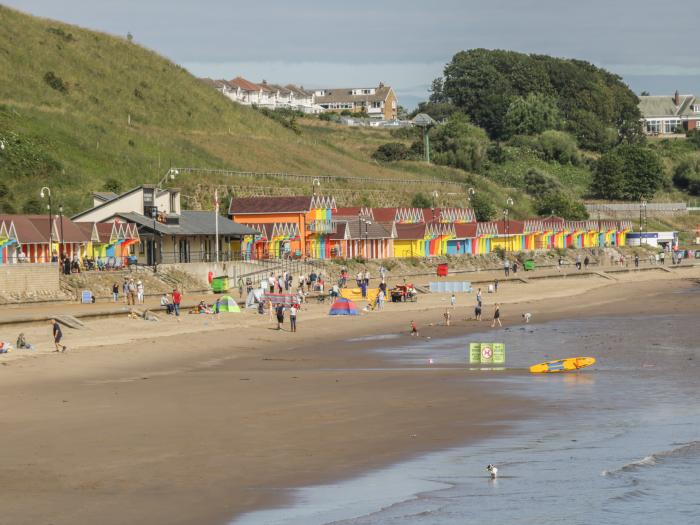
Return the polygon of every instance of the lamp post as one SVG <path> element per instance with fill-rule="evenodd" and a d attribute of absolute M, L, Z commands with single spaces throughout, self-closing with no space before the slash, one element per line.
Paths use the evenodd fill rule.
<path fill-rule="evenodd" d="M 512 198 L 508 197 L 506 199 L 506 207 L 504 211 L 505 219 L 506 225 L 505 223 L 506 228 L 507 244 L 508 250 L 512 251 L 511 241 L 509 229 L 509 208 L 513 206 L 514 202 Z"/>
<path fill-rule="evenodd" d="M 47 198 L 48 200 L 47 208 L 49 221 L 48 220 L 49 228 L 49 249 L 48 258 L 47 262 L 52 262 L 52 246 L 53 242 L 52 233 L 52 221 L 51 198 L 51 192 L 50 188 L 45 186 L 41 188 L 40 192 L 40 196 L 42 199 Z"/>
<path fill-rule="evenodd" d="M 643 200 L 641 204 L 644 212 L 644 230 L 646 233 L 647 227 L 647 201 Z M 646 239 L 645 240 L 645 244 L 647 244 Z M 641 238 L 640 241 L 641 243 Z"/>
<path fill-rule="evenodd" d="M 59 259 L 62 257 L 64 250 L 64 244 L 63 221 L 63 204 L 59 205 L 60 228 Z"/>
<path fill-rule="evenodd" d="M 151 260 L 153 268 L 154 274 L 157 270 L 156 255 L 156 227 L 157 211 L 154 206 L 151 210 L 151 214 L 153 221 L 153 230 L 151 250 Z"/>

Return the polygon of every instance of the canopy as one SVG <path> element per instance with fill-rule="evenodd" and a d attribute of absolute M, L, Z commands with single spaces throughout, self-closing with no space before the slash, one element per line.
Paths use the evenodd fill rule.
<path fill-rule="evenodd" d="M 329 315 L 358 315 L 358 311 L 354 303 L 346 298 L 340 298 L 334 302 L 330 310 Z"/>
<path fill-rule="evenodd" d="M 257 304 L 263 301 L 264 290 L 261 288 L 257 289 L 254 289 L 250 291 L 247 297 L 246 302 L 246 308 L 256 308 Z"/>
<path fill-rule="evenodd" d="M 220 312 L 230 312 L 228 313 L 240 312 L 240 309 L 237 303 L 231 296 L 225 295 L 219 299 L 220 304 L 219 308 Z"/>

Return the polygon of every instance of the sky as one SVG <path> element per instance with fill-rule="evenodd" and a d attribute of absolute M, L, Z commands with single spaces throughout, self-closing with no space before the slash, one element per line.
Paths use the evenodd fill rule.
<path fill-rule="evenodd" d="M 134 41 L 165 56 L 199 76 L 230 79 L 239 75 L 255 82 L 294 83 L 308 87 L 370 87 L 382 82 L 395 88 L 401 105 L 410 109 L 428 96 L 428 87 L 456 52 L 476 47 L 511 50 L 587 60 L 622 76 L 637 94 L 643 90 L 656 94 L 700 92 L 700 56 L 697 52 L 697 4 L 688 0 L 665 2 L 646 0 L 353 0 L 343 2 L 308 0 L 266 0 L 258 2 L 229 0 L 0 0 L 4 4 L 29 13 L 119 35 L 133 34 Z"/>

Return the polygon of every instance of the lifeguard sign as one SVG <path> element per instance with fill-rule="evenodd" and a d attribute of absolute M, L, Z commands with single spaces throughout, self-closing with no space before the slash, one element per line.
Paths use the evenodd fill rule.
<path fill-rule="evenodd" d="M 469 364 L 505 364 L 505 360 L 506 356 L 504 343 L 470 343 L 469 350 Z"/>

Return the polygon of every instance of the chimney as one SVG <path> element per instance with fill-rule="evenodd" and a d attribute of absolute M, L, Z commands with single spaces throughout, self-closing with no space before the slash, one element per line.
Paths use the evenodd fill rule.
<path fill-rule="evenodd" d="M 266 86 L 267 84 L 267 82 L 264 78 L 262 81 L 262 85 Z"/>
<path fill-rule="evenodd" d="M 384 86 L 384 84 L 381 80 L 378 87 L 381 88 L 385 87 Z"/>
<path fill-rule="evenodd" d="M 676 107 L 680 106 L 680 96 L 678 90 L 675 91 L 674 99 L 674 103 Z"/>

